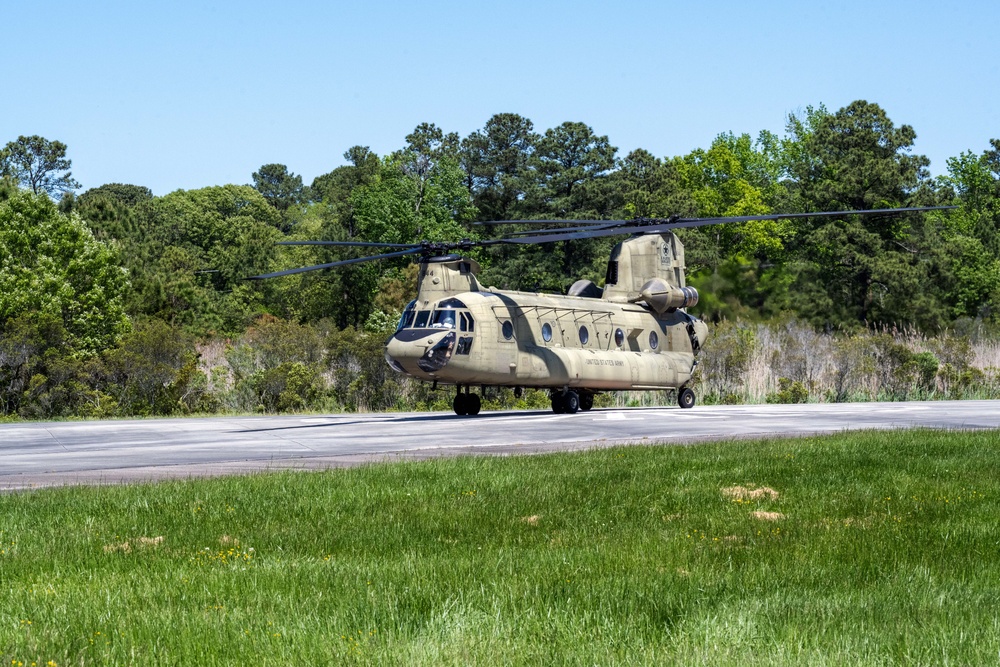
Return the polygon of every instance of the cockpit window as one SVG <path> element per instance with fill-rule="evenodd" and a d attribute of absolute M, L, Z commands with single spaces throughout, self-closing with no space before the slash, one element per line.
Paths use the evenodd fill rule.
<path fill-rule="evenodd" d="M 438 309 L 448 309 L 461 308 L 463 309 L 467 307 L 462 301 L 456 298 L 448 298 L 439 302 L 437 306 Z"/>
<path fill-rule="evenodd" d="M 430 311 L 419 311 L 416 315 L 413 326 L 415 328 L 426 328 L 430 314 Z"/>
<path fill-rule="evenodd" d="M 456 310 L 435 310 L 431 325 L 434 328 L 443 328 L 454 329 L 456 322 Z"/>
<path fill-rule="evenodd" d="M 404 310 L 400 319 L 397 329 L 397 331 L 409 327 L 413 324 L 415 312 L 415 300 L 409 303 Z"/>

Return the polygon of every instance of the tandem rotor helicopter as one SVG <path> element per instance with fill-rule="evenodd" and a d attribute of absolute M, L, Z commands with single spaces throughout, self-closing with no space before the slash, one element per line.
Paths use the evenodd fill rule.
<path fill-rule="evenodd" d="M 572 413 L 591 410 L 596 393 L 619 390 L 674 390 L 680 408 L 693 408 L 696 398 L 690 386 L 699 354 L 708 337 L 708 325 L 686 312 L 699 301 L 698 291 L 686 285 L 683 245 L 672 230 L 726 223 L 853 215 L 882 215 L 947 209 L 952 207 L 908 208 L 707 218 L 641 218 L 614 221 L 538 220 L 497 221 L 483 224 L 574 224 L 578 227 L 556 227 L 513 233 L 507 238 L 472 241 L 401 244 L 346 241 L 289 241 L 280 245 L 319 245 L 381 248 L 390 252 L 254 276 L 255 280 L 411 255 L 419 257 L 418 297 L 407 305 L 395 332 L 385 344 L 385 359 L 393 370 L 430 383 L 456 386 L 453 408 L 457 415 L 478 415 L 482 398 L 469 390 L 478 385 L 484 393 L 488 387 L 536 388 L 549 391 L 553 413 Z M 630 234 L 612 250 L 603 289 L 587 279 L 575 282 L 567 295 L 504 290 L 480 285 L 478 263 L 453 252 L 500 244 L 533 244 Z"/>

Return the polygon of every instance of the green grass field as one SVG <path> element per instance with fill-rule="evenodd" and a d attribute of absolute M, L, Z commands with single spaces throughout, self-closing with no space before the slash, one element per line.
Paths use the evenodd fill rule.
<path fill-rule="evenodd" d="M 0 666 L 58 665 L 537 664 L 997 664 L 1000 650 L 1000 433 L 908 431 L 666 447 L 627 447 L 564 455 L 447 459 L 314 473 L 288 473 L 122 487 L 56 489 L 0 496 Z"/>

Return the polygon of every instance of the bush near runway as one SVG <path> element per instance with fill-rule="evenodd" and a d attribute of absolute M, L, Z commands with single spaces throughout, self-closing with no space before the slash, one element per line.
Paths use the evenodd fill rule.
<path fill-rule="evenodd" d="M 988 664 L 1000 652 L 1000 526 L 999 434 L 993 432 L 898 431 L 676 447 L 632 447 L 535 457 L 446 459 L 315 473 L 288 473 L 122 487 L 52 489 L 0 496 L 0 664 L 640 664 Z"/>

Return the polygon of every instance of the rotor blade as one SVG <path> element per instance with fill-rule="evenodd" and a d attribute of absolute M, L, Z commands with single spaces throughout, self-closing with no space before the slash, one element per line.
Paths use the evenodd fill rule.
<path fill-rule="evenodd" d="M 870 215 L 885 214 L 892 215 L 910 212 L 922 212 L 938 210 L 946 210 L 958 208 L 957 206 L 937 206 L 935 207 L 916 207 L 889 209 L 876 209 L 827 212 L 792 213 L 712 218 L 679 218 L 673 222 L 678 227 L 693 227 L 711 224 L 722 224 L 734 222 L 761 221 L 818 217 L 830 217 L 852 215 Z"/>
<path fill-rule="evenodd" d="M 606 221 L 610 224 L 602 225 L 590 225 L 586 227 L 555 228 L 540 230 L 525 230 L 509 232 L 507 236 L 519 236 L 531 234 L 544 234 L 567 233 L 581 231 L 592 231 L 598 229 L 603 229 L 621 226 L 630 221 Z"/>
<path fill-rule="evenodd" d="M 630 225 L 607 228 L 559 233 L 503 239 L 504 243 L 525 244 L 542 243 L 602 237 L 634 233 L 660 233 L 679 228 L 689 228 L 717 224 L 740 222 L 854 215 L 871 215 L 882 214 L 891 215 L 909 212 L 919 212 L 954 209 L 956 206 L 940 206 L 938 207 L 920 207 L 850 211 L 773 214 L 766 215 L 706 218 L 646 219 L 639 221 L 631 221 Z"/>
<path fill-rule="evenodd" d="M 652 226 L 635 226 L 627 227 L 617 226 L 610 228 L 604 228 L 563 233 L 554 233 L 516 238 L 500 239 L 501 243 L 522 244 L 546 243 L 573 240 L 595 238 L 641 232 L 647 232 L 652 233 L 657 232 L 662 225 Z M 663 231 L 667 231 L 670 227 L 664 227 Z"/>
<path fill-rule="evenodd" d="M 324 264 L 281 271 L 272 273 L 249 277 L 245 280 L 259 280 L 301 273 L 309 271 L 326 269 L 358 263 L 377 260 L 393 258 L 422 252 L 422 248 L 417 247 L 401 251 L 372 256 L 361 257 Z"/>
<path fill-rule="evenodd" d="M 385 243 L 375 242 L 349 241 L 285 241 L 283 242 L 277 242 L 276 245 L 298 246 L 309 245 L 342 246 L 367 247 L 383 247 L 406 248 L 416 248 L 421 246 L 418 244 Z"/>
<path fill-rule="evenodd" d="M 597 220 L 569 219 L 551 219 L 549 220 L 499 220 L 474 222 L 473 225 L 503 225 L 512 224 L 531 225 L 554 224 L 565 224 L 569 223 L 578 224 L 602 224 L 615 221 Z"/>

